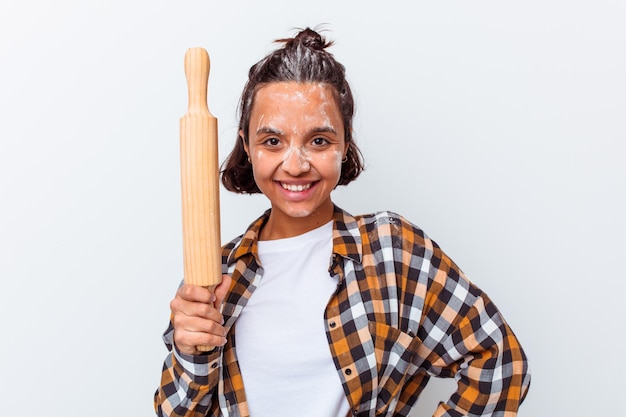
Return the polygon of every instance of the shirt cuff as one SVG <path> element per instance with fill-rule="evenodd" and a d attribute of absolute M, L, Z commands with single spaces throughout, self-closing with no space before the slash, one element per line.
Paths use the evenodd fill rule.
<path fill-rule="evenodd" d="M 182 353 L 179 351 L 175 344 L 174 345 L 172 351 L 175 358 L 179 365 L 183 368 L 184 372 L 190 376 L 193 381 L 199 384 L 204 385 L 208 383 L 208 376 L 210 371 L 219 367 L 221 359 L 221 349 L 216 347 L 215 349 L 209 352 L 198 355 L 190 355 Z"/>

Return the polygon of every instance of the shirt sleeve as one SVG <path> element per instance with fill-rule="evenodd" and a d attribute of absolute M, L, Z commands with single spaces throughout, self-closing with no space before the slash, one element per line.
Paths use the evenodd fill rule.
<path fill-rule="evenodd" d="M 530 378 L 526 356 L 518 340 L 494 304 L 487 295 L 470 282 L 447 256 L 437 250 L 432 260 L 435 267 L 424 308 L 422 334 L 428 374 L 439 377 L 454 377 L 457 381 L 457 390 L 446 403 L 440 403 L 434 417 L 485 416 L 515 416 L 529 388 Z"/>
<path fill-rule="evenodd" d="M 218 348 L 206 354 L 196 356 L 183 354 L 179 352 L 173 342 L 173 327 L 171 322 L 163 336 L 163 340 L 167 347 L 169 352 L 164 362 L 160 385 L 154 396 L 154 407 L 158 417 L 204 417 L 209 409 L 213 395 L 217 387 L 219 376 L 219 363 L 222 351 Z"/>

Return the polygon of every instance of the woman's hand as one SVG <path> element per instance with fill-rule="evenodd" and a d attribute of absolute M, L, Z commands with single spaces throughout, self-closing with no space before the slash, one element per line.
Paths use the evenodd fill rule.
<path fill-rule="evenodd" d="M 185 284 L 179 288 L 174 299 L 170 303 L 172 315 L 172 322 L 174 329 L 174 342 L 179 351 L 185 354 L 196 355 L 203 353 L 195 347 L 200 346 L 223 346 L 226 342 L 226 332 L 223 326 L 223 318 L 220 312 L 220 307 L 230 286 L 231 280 L 230 275 L 223 275 L 221 283 L 213 290 L 200 286 Z"/>

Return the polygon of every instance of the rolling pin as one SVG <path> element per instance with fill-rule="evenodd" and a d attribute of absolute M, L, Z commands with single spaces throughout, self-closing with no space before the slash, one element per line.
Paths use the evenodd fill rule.
<path fill-rule="evenodd" d="M 209 111 L 207 102 L 208 79 L 210 67 L 210 60 L 207 51 L 202 48 L 189 48 L 185 55 L 184 66 L 188 90 L 188 111 L 180 120 L 180 147 L 183 238 L 184 283 L 214 289 L 221 281 L 221 254 L 218 147 L 217 120 Z M 213 346 L 196 346 L 199 351 L 211 351 Z"/>

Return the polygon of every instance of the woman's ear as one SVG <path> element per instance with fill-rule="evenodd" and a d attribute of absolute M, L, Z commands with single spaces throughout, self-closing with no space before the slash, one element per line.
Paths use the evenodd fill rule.
<path fill-rule="evenodd" d="M 348 137 L 346 141 L 345 139 L 346 146 L 345 147 L 344 158 L 347 157 L 348 153 L 350 153 L 352 147 L 353 149 L 354 145 L 354 132 L 353 128 L 350 128 L 350 130 L 349 139 Z"/>
<path fill-rule="evenodd" d="M 351 146 L 352 142 L 350 139 L 350 141 L 346 141 L 345 148 L 343 152 L 342 158 L 342 162 L 348 161 L 347 160 L 347 156 L 349 152 L 352 145 Z"/>
<path fill-rule="evenodd" d="M 248 145 L 244 139 L 244 136 L 243 131 L 241 128 L 238 133 L 238 135 L 240 139 L 242 142 L 245 152 L 249 155 L 249 150 Z"/>
<path fill-rule="evenodd" d="M 240 129 L 238 134 L 243 146 L 244 150 L 247 155 L 248 162 L 250 162 L 251 161 L 250 156 L 248 143 L 244 140 L 244 137 L 243 130 Z"/>

